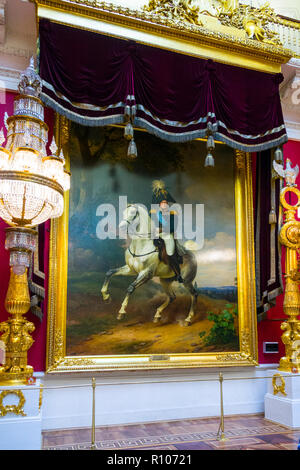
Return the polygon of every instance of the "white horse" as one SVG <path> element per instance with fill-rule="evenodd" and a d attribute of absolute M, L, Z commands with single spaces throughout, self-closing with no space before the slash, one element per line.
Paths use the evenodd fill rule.
<path fill-rule="evenodd" d="M 176 278 L 172 269 L 166 264 L 159 259 L 159 252 L 151 237 L 152 231 L 151 219 L 145 208 L 136 204 L 132 204 L 127 207 L 123 214 L 123 220 L 119 226 L 120 230 L 128 229 L 134 223 L 136 230 L 135 235 L 125 253 L 125 258 L 126 264 L 120 268 L 112 269 L 106 273 L 105 279 L 101 291 L 102 296 L 104 301 L 110 301 L 110 295 L 108 292 L 108 288 L 111 277 L 119 275 L 126 276 L 136 276 L 136 279 L 129 286 L 117 317 L 120 321 L 125 315 L 129 299 L 134 290 L 146 283 L 155 276 L 159 277 L 161 284 L 167 295 L 167 299 L 157 309 L 153 320 L 155 324 L 160 321 L 162 312 L 176 297 L 172 288 L 172 284 Z M 191 324 L 197 300 L 197 292 L 193 282 L 195 278 L 197 269 L 197 264 L 195 256 L 193 252 L 182 247 L 183 253 L 183 263 L 181 269 L 181 273 L 183 280 L 183 285 L 187 289 L 191 296 L 191 303 L 189 312 L 185 320 L 186 327 Z"/>

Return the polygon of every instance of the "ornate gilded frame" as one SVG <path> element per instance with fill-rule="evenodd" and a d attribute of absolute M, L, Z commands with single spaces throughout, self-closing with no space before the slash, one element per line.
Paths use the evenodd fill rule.
<path fill-rule="evenodd" d="M 238 352 L 149 355 L 95 356 L 66 356 L 66 323 L 67 299 L 68 235 L 69 201 L 67 194 L 65 198 L 65 208 L 63 216 L 59 219 L 52 220 L 50 238 L 49 280 L 48 297 L 48 333 L 47 342 L 46 369 L 47 373 L 60 372 L 72 372 L 122 370 L 180 368 L 218 367 L 231 366 L 252 366 L 257 365 L 257 337 L 255 281 L 254 241 L 253 218 L 252 181 L 251 154 L 235 150 L 235 193 L 237 268 L 240 348 Z M 59 146 L 64 146 L 68 137 L 68 121 L 63 117 L 57 115 L 56 124 L 56 137 Z"/>

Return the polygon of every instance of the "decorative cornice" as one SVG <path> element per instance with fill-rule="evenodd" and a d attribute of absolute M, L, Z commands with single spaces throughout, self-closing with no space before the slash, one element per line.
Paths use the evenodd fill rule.
<path fill-rule="evenodd" d="M 9 46 L 0 46 L 0 53 L 7 55 L 25 58 L 28 59 L 33 55 L 34 55 L 35 52 L 36 51 L 27 49 Z"/>
<path fill-rule="evenodd" d="M 285 63 L 293 56 L 292 52 L 279 45 L 269 44 L 246 38 L 236 33 L 237 29 L 228 27 L 228 33 L 223 31 L 227 29 L 224 25 L 222 32 L 210 29 L 206 27 L 182 21 L 178 21 L 143 10 L 134 10 L 122 6 L 95 0 L 30 0 L 35 2 L 40 7 L 45 7 L 57 11 L 69 12 L 76 16 L 81 15 L 113 24 L 157 35 L 191 43 L 195 43 L 213 48 L 253 58 L 270 63 L 280 64 Z"/>
<path fill-rule="evenodd" d="M 6 30 L 6 0 L 0 0 L 0 44 L 2 44 L 5 42 Z"/>
<path fill-rule="evenodd" d="M 300 141 L 300 122 L 296 122 L 285 120 L 285 123 L 288 136 L 290 140 Z"/>
<path fill-rule="evenodd" d="M 285 110 L 294 110 L 295 114 L 299 114 L 300 94 L 300 62 L 298 59 L 298 63 L 299 64 L 295 65 L 295 61 L 292 65 L 289 61 L 289 65 L 291 65 L 294 70 L 294 74 L 288 81 L 283 83 L 280 89 L 280 94 L 283 106 L 284 106 Z M 299 117 L 300 120 L 300 114 Z"/>
<path fill-rule="evenodd" d="M 300 58 L 291 58 L 287 65 L 288 65 L 295 68 L 300 70 Z"/>
<path fill-rule="evenodd" d="M 276 19 L 274 19 L 274 22 L 278 24 L 280 24 L 287 27 L 300 30 L 300 21 L 298 20 L 288 19 L 284 17 L 281 15 L 277 15 Z"/>
<path fill-rule="evenodd" d="M 14 69 L 6 67 L 1 67 L 0 65 L 0 80 L 1 86 L 0 88 L 9 91 L 17 91 L 18 89 L 18 85 L 20 77 L 21 70 Z"/>

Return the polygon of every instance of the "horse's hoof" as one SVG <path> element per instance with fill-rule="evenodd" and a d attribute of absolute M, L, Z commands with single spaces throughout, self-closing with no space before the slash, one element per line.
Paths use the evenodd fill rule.
<path fill-rule="evenodd" d="M 185 320 L 184 325 L 186 327 L 191 326 L 191 321 L 189 320 Z"/>
<path fill-rule="evenodd" d="M 117 317 L 117 320 L 121 320 L 124 319 L 125 315 L 125 313 L 119 313 Z"/>
<path fill-rule="evenodd" d="M 157 323 L 155 324 L 160 323 L 161 319 L 161 317 L 154 317 L 153 322 L 153 323 Z"/>

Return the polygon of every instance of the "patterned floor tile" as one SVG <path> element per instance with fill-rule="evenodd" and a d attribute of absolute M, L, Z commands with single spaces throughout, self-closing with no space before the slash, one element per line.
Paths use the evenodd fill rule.
<path fill-rule="evenodd" d="M 96 428 L 96 448 L 100 450 L 147 450 L 159 449 L 164 450 L 269 450 L 291 450 L 296 449 L 300 435 L 300 431 L 292 431 L 284 426 L 265 420 L 262 414 L 257 415 L 237 416 L 225 417 L 225 433 L 226 441 L 222 442 L 217 439 L 217 434 L 219 426 L 219 418 L 213 418 L 178 420 L 168 422 L 148 423 L 117 426 L 105 426 Z M 52 431 L 43 433 L 43 449 L 82 450 L 89 449 L 91 445 L 91 428 Z"/>
<path fill-rule="evenodd" d="M 214 441 L 210 441 L 210 445 L 214 447 L 212 448 L 218 449 L 227 448 L 231 448 L 233 451 L 233 448 L 238 448 L 256 444 L 260 444 L 261 442 L 260 440 L 250 437 L 252 438 L 242 438 L 228 439 L 224 441 L 220 441 L 216 440 Z"/>
<path fill-rule="evenodd" d="M 210 443 L 202 441 L 198 441 L 200 442 L 188 443 L 180 444 L 176 444 L 175 447 L 178 450 L 214 450 L 214 448 Z"/>
<path fill-rule="evenodd" d="M 288 436 L 284 434 L 272 434 L 270 435 L 260 436 L 260 439 L 267 443 L 276 444 L 286 443 L 290 443 L 294 441 Z"/>

